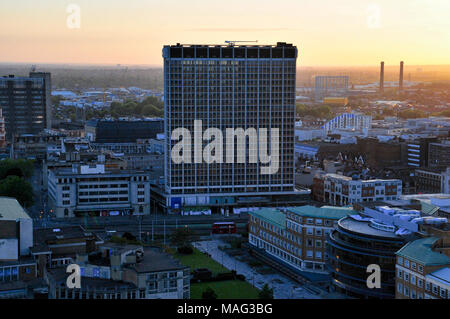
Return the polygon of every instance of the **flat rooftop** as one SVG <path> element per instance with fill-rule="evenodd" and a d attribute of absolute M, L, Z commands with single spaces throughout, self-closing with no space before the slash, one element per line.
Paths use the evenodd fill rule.
<path fill-rule="evenodd" d="M 282 229 L 286 229 L 286 218 L 285 214 L 278 209 L 274 208 L 265 208 L 258 210 L 249 212 L 249 214 L 273 225 Z"/>
<path fill-rule="evenodd" d="M 270 44 L 260 44 L 262 45 L 255 44 L 251 44 L 254 41 L 243 41 L 249 43 L 249 44 L 241 44 L 236 45 L 236 42 L 240 43 L 242 42 L 236 41 L 229 41 L 232 43 L 226 44 L 184 44 L 178 43 L 174 45 L 165 45 L 165 47 L 188 48 L 205 48 L 203 47 L 212 48 L 228 48 L 232 47 L 237 48 L 248 48 L 246 47 L 254 48 L 277 47 L 293 47 L 293 45 L 289 43 L 281 42 L 277 42 L 276 45 Z"/>
<path fill-rule="evenodd" d="M 443 268 L 433 272 L 433 273 L 426 275 L 431 279 L 433 279 L 438 281 L 442 283 L 447 286 L 450 286 L 450 267 L 447 267 Z"/>
<path fill-rule="evenodd" d="M 347 217 L 339 220 L 338 224 L 344 229 L 354 233 L 357 233 L 368 236 L 367 235 L 376 237 L 392 239 L 403 239 L 403 237 L 395 234 L 395 232 L 384 231 L 382 230 L 376 229 L 370 226 L 370 221 L 358 221 L 350 217 Z"/>
<path fill-rule="evenodd" d="M 81 277 L 81 289 L 85 290 L 88 289 L 94 289 L 97 291 L 107 290 L 132 289 L 137 287 L 134 284 L 127 282 L 110 280 L 110 279 L 93 278 L 89 277 Z M 70 274 L 66 272 L 66 268 L 59 268 L 55 269 L 48 269 L 48 273 L 51 278 L 57 283 L 65 284 L 67 279 Z"/>
<path fill-rule="evenodd" d="M 104 173 L 99 172 L 91 173 L 81 173 L 78 169 L 75 173 L 71 168 L 58 168 L 53 170 L 55 176 L 68 176 L 87 177 L 92 176 L 90 177 L 106 176 L 117 177 L 124 176 L 124 177 L 132 175 L 148 175 L 148 172 L 141 170 L 135 170 L 131 169 L 119 170 L 120 169 L 108 170 L 106 168 Z"/>
<path fill-rule="evenodd" d="M 438 237 L 429 237 L 420 239 L 410 242 L 400 249 L 397 253 L 397 255 L 410 259 L 419 263 L 425 266 L 440 265 L 446 265 L 450 264 L 450 258 L 444 254 L 433 250 L 433 245 L 438 241 Z"/>
<path fill-rule="evenodd" d="M 27 212 L 25 210 L 19 203 L 15 198 L 5 197 L 0 197 L 0 222 L 1 220 L 10 221 L 16 221 L 20 219 L 31 219 Z"/>
<path fill-rule="evenodd" d="M 291 207 L 286 208 L 288 211 L 304 217 L 308 217 L 328 219 L 335 219 L 337 220 L 352 214 L 358 213 L 350 207 L 341 207 L 327 206 L 317 207 L 309 205 L 305 205 L 307 206 Z"/>
<path fill-rule="evenodd" d="M 103 241 L 92 232 L 88 232 L 81 226 L 68 226 L 66 227 L 59 227 L 49 228 L 35 229 L 34 234 L 35 242 L 41 244 L 46 243 L 50 241 L 62 240 L 75 239 L 83 239 L 83 240 L 94 237 L 98 241 Z"/>
<path fill-rule="evenodd" d="M 134 270 L 139 273 L 155 272 L 175 270 L 180 270 L 184 269 L 188 267 L 181 264 L 178 260 L 174 259 L 171 255 L 162 252 L 158 252 L 151 248 L 144 248 L 144 257 L 142 261 L 132 266 L 129 266 L 129 268 Z"/>

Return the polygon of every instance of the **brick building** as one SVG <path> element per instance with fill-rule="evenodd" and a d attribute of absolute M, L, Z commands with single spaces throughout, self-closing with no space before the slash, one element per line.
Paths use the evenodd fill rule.
<path fill-rule="evenodd" d="M 326 239 L 328 234 L 333 228 L 336 222 L 340 219 L 355 212 L 349 208 L 343 208 L 324 206 L 319 208 L 312 206 L 301 206 L 297 207 L 289 207 L 282 210 L 269 208 L 251 212 L 249 224 L 249 243 L 252 248 L 263 253 L 271 258 L 296 271 L 307 271 L 326 272 L 325 267 L 325 263 L 327 259 L 326 248 Z"/>
<path fill-rule="evenodd" d="M 428 162 L 430 167 L 436 167 L 445 168 L 449 166 L 450 166 L 450 140 L 445 140 L 443 141 L 429 144 L 428 158 Z"/>
<path fill-rule="evenodd" d="M 316 200 L 322 199 L 322 188 L 323 190 L 323 202 L 335 205 L 342 206 L 362 202 L 374 201 L 397 200 L 402 193 L 402 181 L 398 179 L 381 179 L 363 180 L 342 175 L 334 174 L 325 174 L 321 176 L 317 176 L 314 180 L 313 189 L 316 195 L 313 195 Z"/>
<path fill-rule="evenodd" d="M 439 298 L 446 299 L 450 298 L 449 293 L 449 286 L 450 274 L 449 270 L 450 262 L 450 255 L 448 249 L 444 249 L 447 243 L 444 239 L 436 237 L 428 237 L 410 242 L 397 252 L 396 269 L 396 299 L 434 299 Z"/>

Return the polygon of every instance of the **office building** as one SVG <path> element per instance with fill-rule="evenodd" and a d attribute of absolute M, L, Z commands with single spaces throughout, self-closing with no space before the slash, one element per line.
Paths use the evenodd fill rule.
<path fill-rule="evenodd" d="M 33 222 L 27 213 L 21 206 L 15 198 L 0 197 L 0 299 L 19 298 L 25 298 L 33 294 L 33 289 L 34 285 L 30 284 L 37 278 L 37 265 L 34 259 L 30 255 L 30 249 L 33 245 Z"/>
<path fill-rule="evenodd" d="M 442 238 L 434 237 L 427 237 L 410 242 L 397 252 L 396 267 L 396 299 L 450 299 L 450 262 L 449 241 Z"/>
<path fill-rule="evenodd" d="M 338 220 L 348 215 L 357 213 L 350 208 L 345 208 L 325 206 L 319 208 L 312 206 L 301 206 L 297 207 L 288 207 L 284 209 L 267 208 L 250 212 L 249 227 L 249 243 L 252 249 L 273 259 L 285 266 L 301 274 L 305 271 L 310 272 L 327 273 L 325 264 L 328 259 L 326 248 L 326 240 L 328 235 L 333 229 Z"/>
<path fill-rule="evenodd" d="M 272 196 L 296 194 L 294 187 L 294 141 L 296 68 L 297 48 L 290 44 L 278 43 L 272 46 L 222 45 L 172 45 L 163 47 L 164 66 L 165 108 L 165 186 L 166 206 L 172 210 L 180 209 L 184 206 L 237 204 L 239 200 L 272 201 Z M 170 139 L 173 131 L 179 128 L 185 128 L 194 136 L 194 121 L 201 121 L 201 130 L 216 128 L 222 132 L 225 140 L 225 129 L 249 131 L 254 129 L 261 134 L 261 129 L 279 129 L 279 160 L 273 159 L 270 163 L 279 167 L 275 174 L 261 174 L 263 166 L 269 166 L 258 161 L 254 162 L 248 156 L 258 148 L 256 141 L 244 138 L 245 150 L 236 151 L 235 146 L 227 143 L 222 154 L 227 153 L 230 146 L 231 161 L 217 158 L 210 164 L 196 158 L 176 164 L 171 157 L 171 151 L 178 141 Z M 270 133 L 268 140 L 276 137 Z M 203 140 L 202 149 L 207 143 Z"/>
<path fill-rule="evenodd" d="M 104 164 L 96 164 L 94 165 L 75 165 L 70 169 L 65 168 L 50 170 L 48 172 L 48 183 L 49 205 L 54 211 L 57 217 L 70 217 L 87 215 L 94 216 L 126 215 L 133 214 L 150 214 L 150 177 L 148 172 L 131 170 L 106 170 Z"/>
<path fill-rule="evenodd" d="M 12 147 L 11 154 L 13 159 L 27 159 L 36 160 L 40 161 L 46 159 L 47 152 L 48 148 L 53 146 L 60 145 L 61 141 L 61 136 L 57 135 L 42 133 L 37 134 L 24 134 L 16 135 L 11 138 L 12 143 Z"/>
<path fill-rule="evenodd" d="M 428 165 L 433 168 L 445 168 L 450 166 L 450 140 L 442 140 L 444 141 L 429 144 L 428 157 Z"/>
<path fill-rule="evenodd" d="M 51 129 L 51 73 L 31 72 L 29 77 L 15 77 L 12 75 L 5 77 L 0 77 L 0 106 L 3 110 L 3 115 L 5 119 L 6 136 L 9 141 L 14 135 L 23 134 L 36 134 L 40 133 L 45 129 Z"/>
<path fill-rule="evenodd" d="M 448 170 L 442 171 L 439 169 L 430 169 L 424 168 L 422 169 L 416 169 L 414 174 L 415 176 L 416 188 L 417 192 L 422 194 L 441 193 L 446 193 L 450 188 L 448 185 L 450 174 L 450 167 Z"/>
<path fill-rule="evenodd" d="M 33 245 L 33 233 L 32 235 L 33 224 L 32 220 L 27 213 L 21 206 L 16 199 L 7 197 L 0 197 L 0 242 L 1 246 L 0 253 L 0 260 L 17 260 L 20 256 L 29 254 L 29 250 Z"/>
<path fill-rule="evenodd" d="M 405 238 L 395 233 L 395 227 L 390 229 L 387 225 L 375 221 L 374 219 L 363 217 L 359 215 L 354 215 L 344 218 L 338 221 L 336 229 L 332 231 L 328 240 L 328 247 L 329 267 L 332 274 L 332 283 L 334 290 L 351 297 L 360 298 L 371 298 L 392 299 L 395 295 L 395 253 L 405 244 Z M 371 289 L 367 286 L 367 267 L 371 264 L 376 264 L 380 266 L 381 274 L 381 288 Z"/>
<path fill-rule="evenodd" d="M 318 176 L 314 179 L 314 188 L 318 193 L 323 194 L 323 202 L 335 205 L 342 206 L 362 202 L 393 200 L 397 200 L 402 193 L 402 181 L 397 179 L 387 179 L 389 180 L 379 179 L 363 180 L 356 177 L 350 177 L 342 175 L 329 173 Z M 318 189 L 323 186 L 323 191 Z"/>
<path fill-rule="evenodd" d="M 360 214 L 351 215 L 340 220 L 328 238 L 329 256 L 329 267 L 332 273 L 332 285 L 336 291 L 358 298 L 395 298 L 398 285 L 396 272 L 399 265 L 396 259 L 400 252 L 410 251 L 421 258 L 426 259 L 431 256 L 429 252 L 419 245 L 412 249 L 407 248 L 417 241 L 430 237 L 435 237 L 433 247 L 443 255 L 448 254 L 448 219 L 436 215 L 439 207 L 415 200 L 389 200 L 385 202 L 374 202 L 358 203 L 353 206 Z M 367 267 L 374 264 L 379 265 L 381 273 L 381 288 L 371 288 L 366 284 L 369 275 Z M 414 270 L 418 271 L 418 266 L 413 264 Z"/>
<path fill-rule="evenodd" d="M 332 273 L 332 284 L 336 291 L 358 298 L 372 298 L 391 299 L 395 297 L 395 253 L 409 241 L 417 239 L 424 232 L 421 227 L 426 227 L 428 223 L 443 223 L 441 219 L 427 216 L 423 212 L 408 204 L 404 206 L 398 201 L 390 200 L 391 206 L 385 202 L 373 202 L 359 203 L 353 206 L 360 213 L 340 219 L 336 228 L 330 234 L 328 242 L 329 246 L 329 266 Z M 368 272 L 367 267 L 374 264 L 379 265 L 381 273 L 381 288 L 371 289 L 367 284 Z"/>
<path fill-rule="evenodd" d="M 163 119 L 157 118 L 152 118 L 148 119 L 130 119 L 108 120 L 103 119 L 101 120 L 96 119 L 87 121 L 85 125 L 85 135 L 91 142 L 100 143 L 135 143 L 139 139 L 145 139 L 156 138 L 157 135 L 164 132 L 164 123 Z"/>
<path fill-rule="evenodd" d="M 139 245 L 126 245 L 111 243 L 107 243 L 100 246 L 97 251 L 89 254 L 78 253 L 72 262 L 80 266 L 81 277 L 81 288 L 70 289 L 65 285 L 68 275 L 63 268 L 56 268 L 48 270 L 49 286 L 49 299 L 190 299 L 190 268 L 182 265 L 169 255 L 153 248 L 145 248 Z"/>
<path fill-rule="evenodd" d="M 404 162 L 407 162 L 407 165 L 411 167 L 428 167 L 429 155 L 429 147 L 433 142 L 437 142 L 437 138 L 431 137 L 433 138 L 424 138 L 414 139 L 408 140 L 403 143 L 403 154 Z"/>
<path fill-rule="evenodd" d="M 426 289 L 427 293 L 425 295 L 425 299 L 450 299 L 450 267 L 446 267 L 426 275 Z"/>
<path fill-rule="evenodd" d="M 315 76 L 315 96 L 316 100 L 322 99 L 325 97 L 342 97 L 348 95 L 349 80 L 349 76 Z"/>
<path fill-rule="evenodd" d="M 332 133 L 337 130 L 350 130 L 354 131 L 367 132 L 371 127 L 372 117 L 367 115 L 355 113 L 345 113 L 337 116 L 326 123 L 322 128 L 328 133 Z"/>

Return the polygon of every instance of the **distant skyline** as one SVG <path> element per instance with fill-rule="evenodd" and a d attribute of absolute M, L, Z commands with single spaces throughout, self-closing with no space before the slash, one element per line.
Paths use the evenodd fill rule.
<path fill-rule="evenodd" d="M 17 0 L 0 2 L 0 62 L 22 63 L 134 65 L 162 66 L 161 50 L 163 45 L 176 43 L 223 44 L 225 40 L 258 40 L 258 44 L 274 44 L 278 41 L 294 43 L 299 49 L 299 66 L 362 66 L 377 65 L 382 59 L 388 65 L 396 65 L 403 59 L 407 65 L 433 65 L 450 64 L 450 23 L 448 16 L 450 9 L 450 1 L 446 0 L 340 0 L 230 0 L 226 1 L 206 0 L 69 0 Z M 79 20 L 76 12 L 80 8 Z"/>

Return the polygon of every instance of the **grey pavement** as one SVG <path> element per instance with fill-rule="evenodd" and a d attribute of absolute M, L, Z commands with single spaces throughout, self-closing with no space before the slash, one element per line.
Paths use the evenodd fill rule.
<path fill-rule="evenodd" d="M 220 250 L 218 247 L 227 245 L 226 243 L 220 240 L 210 240 L 206 241 L 193 242 L 193 246 L 203 252 L 208 252 L 214 260 L 221 264 L 229 270 L 236 270 L 237 273 L 244 275 L 249 283 L 260 289 L 267 283 L 270 287 L 274 289 L 274 299 L 321 299 L 321 297 L 308 291 L 300 284 L 281 274 L 260 274 L 246 263 L 242 262 Z"/>

